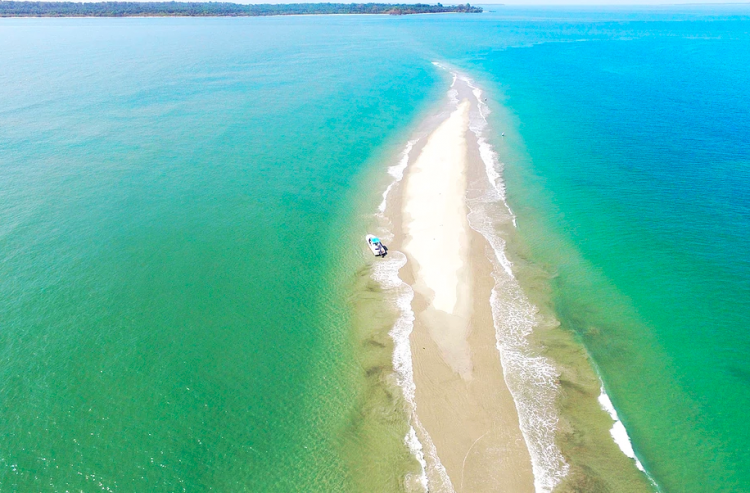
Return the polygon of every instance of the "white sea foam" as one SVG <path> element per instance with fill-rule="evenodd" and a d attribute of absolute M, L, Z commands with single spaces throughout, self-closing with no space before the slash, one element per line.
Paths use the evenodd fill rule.
<path fill-rule="evenodd" d="M 495 225 L 507 220 L 515 225 L 515 217 L 505 200 L 505 187 L 502 177 L 502 166 L 495 151 L 484 136 L 489 108 L 482 100 L 482 91 L 469 79 L 451 70 L 453 79 L 448 96 L 452 104 L 458 104 L 458 91 L 454 86 L 459 77 L 471 87 L 478 104 L 479 112 L 470 122 L 470 128 L 476 136 L 486 175 L 491 187 L 482 197 L 468 201 L 470 209 L 469 220 L 471 227 L 481 233 L 492 245 L 495 284 L 490 299 L 496 333 L 497 345 L 507 384 L 513 396 L 518 411 L 521 430 L 531 455 L 536 492 L 549 492 L 556 486 L 570 469 L 555 443 L 555 432 L 558 420 L 555 402 L 558 390 L 556 385 L 557 371 L 548 359 L 534 354 L 527 339 L 535 325 L 537 308 L 529 302 L 512 273 L 512 265 L 505 253 L 505 242 L 495 231 Z M 373 276 L 393 298 L 400 314 L 390 333 L 394 343 L 393 365 L 407 404 L 411 427 L 404 441 L 423 468 L 418 481 L 426 491 L 454 492 L 453 487 L 428 433 L 420 423 L 417 413 L 409 337 L 413 329 L 414 315 L 411 306 L 413 290 L 398 277 L 398 271 L 407 261 L 401 252 L 392 251 L 386 260 L 375 265 Z M 388 169 L 395 179 L 385 191 L 379 212 L 381 216 L 385 210 L 387 197 L 394 185 L 402 179 L 414 141 L 407 145 L 398 164 Z M 438 63 L 434 64 L 439 67 L 450 70 Z"/>
<path fill-rule="evenodd" d="M 414 382 L 410 342 L 410 335 L 414 326 L 414 315 L 411 305 L 414 293 L 411 287 L 400 279 L 398 272 L 407 262 L 406 256 L 401 252 L 390 250 L 387 257 L 375 263 L 373 267 L 372 278 L 380 284 L 387 296 L 391 297 L 398 311 L 398 317 L 389 333 L 394 342 L 393 363 L 397 382 L 402 390 L 407 406 L 407 411 L 410 424 L 409 432 L 404 438 L 405 443 L 420 465 L 421 471 L 415 482 L 426 492 L 454 493 L 455 491 L 428 432 L 423 426 L 417 417 L 415 396 L 416 386 Z M 394 178 L 384 192 L 378 215 L 382 218 L 387 206 L 387 197 L 395 185 L 402 180 L 408 163 L 410 152 L 419 139 L 409 141 L 400 155 L 398 163 L 388 168 L 388 174 Z M 383 238 L 392 238 L 391 232 L 382 228 L 380 232 Z"/>
<path fill-rule="evenodd" d="M 609 430 L 614 441 L 618 446 L 624 455 L 634 460 L 637 468 L 644 473 L 656 491 L 661 491 L 661 489 L 653 478 L 644 467 L 637 457 L 633 448 L 632 442 L 624 425 L 621 421 L 602 383 L 601 392 L 598 401 L 602 409 L 610 415 L 614 422 L 613 427 Z"/>
<path fill-rule="evenodd" d="M 458 96 L 458 92 L 456 89 L 452 89 L 447 92 L 449 98 L 452 103 L 457 105 L 459 103 Z M 454 82 L 455 84 L 455 79 Z"/>
<path fill-rule="evenodd" d="M 636 465 L 641 471 L 645 472 L 644 468 L 636 456 L 631 441 L 623 423 L 619 419 L 618 415 L 610 399 L 603 386 L 598 400 L 603 410 L 607 411 L 615 423 L 611 429 L 610 432 L 615 442 L 623 453 L 628 457 L 635 460 Z"/>
<path fill-rule="evenodd" d="M 515 366 L 520 372 L 522 386 L 530 382 L 541 392 L 534 403 L 533 395 L 528 403 L 514 395 L 520 415 L 524 408 L 531 417 L 526 425 L 522 416 L 522 429 L 528 425 L 528 436 L 541 439 L 541 444 L 552 442 L 553 446 L 536 447 L 540 465 L 534 464 L 535 484 L 537 491 L 550 491 L 567 474 L 568 466 L 554 444 L 554 431 L 557 419 L 554 403 L 557 373 L 551 363 L 543 358 L 524 355 L 523 347 L 506 347 L 504 352 L 500 335 L 502 331 L 498 329 L 498 348 L 508 361 L 508 368 Z M 482 97 L 483 93 L 468 77 L 460 76 L 469 86 L 478 102 L 479 116 L 470 128 L 477 138 L 481 158 L 484 163 L 487 177 L 497 196 L 484 198 L 478 202 L 501 201 L 511 219 L 513 226 L 517 227 L 516 218 L 506 201 L 505 186 L 502 180 L 502 166 L 496 153 L 484 137 L 483 133 L 488 123 L 486 118 L 490 111 Z M 652 484 L 659 490 L 658 486 L 637 457 L 624 424 L 620 421 L 609 397 L 602 386 L 599 401 L 601 408 L 607 411 L 615 422 L 610 432 L 613 439 L 623 453 L 634 461 L 638 469 L 645 473 Z M 505 255 L 505 243 L 494 231 L 489 217 L 481 207 L 472 210 L 470 215 L 476 213 L 476 230 L 483 234 L 491 243 L 498 263 L 508 275 L 512 276 L 511 264 Z M 521 322 L 514 330 L 527 335 L 533 329 L 533 316 L 536 310 L 524 297 L 518 286 L 521 304 L 530 308 L 528 321 Z M 498 275 L 492 295 L 493 313 L 497 330 L 499 318 L 503 317 L 498 289 Z M 506 321 L 515 319 L 521 321 L 526 317 L 513 317 L 510 310 L 506 315 Z M 544 407 L 552 409 L 554 413 L 544 413 Z M 506 382 L 509 374 L 506 368 Z M 532 462 L 535 455 L 532 450 Z M 545 392 L 545 388 L 553 390 Z M 504 360 L 503 367 L 507 368 Z"/>
<path fill-rule="evenodd" d="M 490 296 L 498 348 L 506 382 L 517 407 L 521 429 L 531 456 L 536 492 L 551 492 L 568 473 L 569 467 L 554 441 L 558 418 L 555 403 L 558 390 L 557 382 L 558 373 L 550 360 L 533 353 L 528 338 L 535 326 L 538 309 L 529 301 L 512 272 L 512 264 L 505 254 L 506 245 L 504 240 L 497 232 L 497 226 L 509 222 L 516 228 L 516 218 L 506 200 L 505 185 L 502 178 L 503 166 L 493 148 L 484 135 L 490 110 L 485 103 L 481 89 L 469 78 L 435 61 L 434 65 L 451 73 L 453 77 L 448 96 L 452 104 L 458 104 L 458 90 L 454 87 L 458 78 L 470 87 L 477 102 L 478 112 L 470 120 L 470 128 L 476 137 L 480 154 L 491 189 L 480 197 L 468 200 L 470 225 L 487 239 L 494 254 L 489 258 L 493 262 L 495 285 Z M 657 490 L 658 486 L 637 458 L 626 430 L 603 387 L 598 402 L 615 422 L 610 432 L 615 442 L 624 454 L 635 461 L 637 467 L 644 472 Z"/>
<path fill-rule="evenodd" d="M 421 471 L 417 480 L 425 492 L 429 491 L 429 486 L 426 471 L 428 466 L 425 459 L 424 450 L 413 425 L 410 425 L 409 430 L 405 438 L 405 442 L 411 453 L 417 460 L 421 467 Z"/>
<path fill-rule="evenodd" d="M 451 89 L 447 93 L 449 99 L 452 103 L 457 105 L 459 103 L 458 96 L 458 91 L 454 87 L 458 78 L 458 74 L 452 71 L 442 64 L 438 62 L 431 62 L 437 67 L 447 71 L 452 75 Z"/>
<path fill-rule="evenodd" d="M 387 197 L 395 185 L 403 179 L 403 175 L 408 163 L 409 155 L 413 147 L 418 141 L 418 139 L 414 139 L 409 141 L 401 153 L 398 163 L 388 168 L 388 174 L 394 178 L 394 179 L 388 186 L 382 195 L 382 200 L 378 208 L 379 212 L 382 214 L 385 212 L 387 204 Z"/>
<path fill-rule="evenodd" d="M 455 491 L 428 432 L 422 425 L 417 416 L 415 396 L 416 387 L 414 380 L 409 337 L 413 329 L 415 318 L 411 306 L 414 293 L 411 287 L 399 278 L 398 272 L 406 263 L 406 256 L 400 252 L 391 250 L 386 258 L 374 264 L 372 278 L 380 284 L 387 294 L 392 296 L 398 311 L 398 317 L 389 334 L 394 342 L 393 363 L 398 385 L 401 387 L 407 406 L 410 424 L 410 429 L 404 439 L 408 447 L 423 468 L 418 479 L 425 491 L 451 493 Z"/>
<path fill-rule="evenodd" d="M 512 272 L 512 264 L 505 254 L 505 241 L 496 231 L 496 226 L 508 221 L 515 226 L 515 216 L 505 200 L 505 187 L 502 177 L 502 167 L 497 154 L 484 136 L 489 108 L 483 101 L 482 92 L 468 77 L 452 72 L 470 87 L 477 101 L 478 111 L 470 120 L 470 129 L 476 136 L 487 179 L 492 187 L 481 196 L 467 201 L 470 210 L 469 219 L 470 226 L 484 236 L 491 245 L 493 254 L 490 258 L 494 266 L 493 275 L 495 281 L 490 300 L 496 333 L 497 346 L 504 371 L 505 380 L 512 395 L 518 411 L 520 426 L 531 456 L 536 492 L 548 492 L 553 490 L 568 473 L 569 467 L 556 444 L 555 435 L 558 419 L 555 403 L 558 390 L 556 382 L 558 374 L 550 359 L 534 354 L 528 340 L 536 322 L 537 308 L 529 301 Z"/>
<path fill-rule="evenodd" d="M 487 238 L 494 252 L 491 260 L 495 266 L 493 274 L 495 282 L 490 299 L 496 335 L 496 342 L 504 372 L 504 376 L 517 408 L 520 426 L 532 460 L 535 488 L 536 492 L 550 492 L 565 477 L 569 468 L 556 444 L 555 436 L 558 420 L 557 410 L 555 404 L 558 390 L 556 382 L 559 373 L 547 358 L 534 354 L 527 339 L 534 329 L 537 309 L 526 297 L 517 281 L 506 269 L 510 263 L 504 255 L 505 241 L 494 232 L 494 222 L 489 218 L 497 215 L 497 208 L 492 208 L 492 202 L 483 202 L 479 199 L 470 201 L 469 220 L 471 227 Z"/>

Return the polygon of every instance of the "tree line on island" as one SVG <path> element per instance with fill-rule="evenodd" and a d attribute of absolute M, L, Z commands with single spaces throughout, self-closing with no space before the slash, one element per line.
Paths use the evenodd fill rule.
<path fill-rule="evenodd" d="M 434 13 L 481 13 L 483 9 L 469 4 L 451 6 L 420 4 L 389 4 L 375 3 L 359 4 L 325 3 L 267 4 L 241 4 L 221 2 L 98 2 L 92 3 L 58 2 L 0 1 L 0 17 L 119 17 L 142 16 L 265 16 L 288 15 L 341 14 L 381 14 L 400 15 Z"/>

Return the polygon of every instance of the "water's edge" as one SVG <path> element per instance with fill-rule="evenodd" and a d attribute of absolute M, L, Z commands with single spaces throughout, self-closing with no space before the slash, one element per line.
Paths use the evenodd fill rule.
<path fill-rule="evenodd" d="M 471 78 L 436 62 L 436 67 L 449 72 L 453 80 L 451 89 L 458 79 L 471 87 L 479 112 L 471 116 L 470 129 L 475 136 L 488 186 L 479 193 L 472 189 L 472 198 L 468 199 L 470 226 L 484 237 L 490 246 L 488 257 L 492 264 L 495 283 L 490 300 L 497 341 L 498 354 L 504 370 L 504 377 L 516 404 L 522 432 L 531 456 L 536 492 L 574 491 L 583 479 L 579 468 L 571 468 L 570 449 L 560 442 L 568 421 L 561 413 L 560 364 L 545 352 L 544 345 L 534 333 L 541 326 L 555 326 L 526 295 L 523 284 L 514 274 L 518 268 L 508 257 L 508 237 L 516 234 L 516 217 L 507 201 L 502 173 L 504 165 L 488 137 L 491 131 L 487 117 L 490 113 L 485 94 Z M 397 318 L 389 333 L 394 345 L 393 366 L 397 382 L 403 393 L 409 427 L 404 442 L 420 466 L 420 474 L 404 479 L 408 491 L 455 491 L 426 430 L 420 424 L 414 396 L 415 392 L 409 338 L 414 323 L 414 314 L 411 309 L 412 289 L 397 276 L 407 259 L 401 252 L 391 251 L 388 258 L 373 265 L 371 276 L 380 286 L 387 302 L 396 307 Z M 386 242 L 392 238 L 392 224 L 386 213 L 391 193 L 399 186 L 415 146 L 424 135 L 416 135 L 407 142 L 395 163 L 387 169 L 389 178 L 374 216 L 380 234 Z M 600 393 L 594 401 L 601 416 L 608 419 L 608 445 L 640 470 L 645 472 L 629 441 L 627 433 L 599 382 Z M 452 88 L 447 95 L 453 104 L 459 103 Z M 604 484 L 613 484 L 605 478 L 596 478 Z M 593 371 L 587 358 L 585 364 Z M 644 491 L 637 486 L 633 491 Z"/>

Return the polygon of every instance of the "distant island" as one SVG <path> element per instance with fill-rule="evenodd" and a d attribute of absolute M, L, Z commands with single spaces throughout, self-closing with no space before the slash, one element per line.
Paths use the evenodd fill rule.
<path fill-rule="evenodd" d="M 256 16 L 335 14 L 382 14 L 399 15 L 437 13 L 481 13 L 484 9 L 467 4 L 450 6 L 421 4 L 389 4 L 375 3 L 359 4 L 325 3 L 265 4 L 241 4 L 222 2 L 99 2 L 95 3 L 0 1 L 0 17 L 126 17 L 149 16 Z"/>

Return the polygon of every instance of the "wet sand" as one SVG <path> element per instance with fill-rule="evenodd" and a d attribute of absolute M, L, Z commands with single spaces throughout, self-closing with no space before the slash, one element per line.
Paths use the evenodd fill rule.
<path fill-rule="evenodd" d="M 398 210 L 391 216 L 396 226 L 393 245 L 408 256 L 399 276 L 414 288 L 413 306 L 415 321 L 410 340 L 413 361 L 417 415 L 424 430 L 416 430 L 421 441 L 434 443 L 438 458 L 427 456 L 430 491 L 484 492 L 489 491 L 527 492 L 535 489 L 529 452 L 520 429 L 516 407 L 504 379 L 490 307 L 490 296 L 494 281 L 486 250 L 489 246 L 483 237 L 469 227 L 465 200 L 467 180 L 484 172 L 475 137 L 469 129 L 469 114 L 476 102 L 469 87 L 459 80 L 454 85 L 460 102 L 432 120 L 425 136 L 413 150 L 399 197 L 394 204 Z M 448 474 L 450 484 L 440 477 L 438 459 Z"/>

